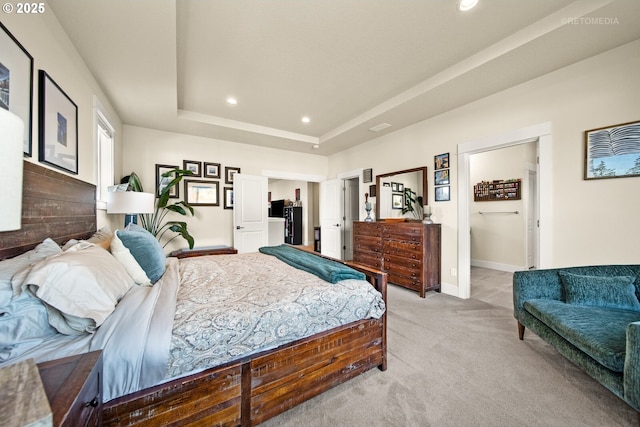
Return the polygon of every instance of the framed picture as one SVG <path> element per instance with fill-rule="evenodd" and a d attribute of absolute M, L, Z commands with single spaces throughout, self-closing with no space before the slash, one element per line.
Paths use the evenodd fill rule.
<path fill-rule="evenodd" d="M 377 188 L 375 184 L 369 186 L 369 197 L 376 197 Z"/>
<path fill-rule="evenodd" d="M 372 170 L 370 167 L 369 169 L 365 169 L 363 172 L 363 183 L 368 183 L 372 182 L 373 177 L 372 174 Z"/>
<path fill-rule="evenodd" d="M 78 111 L 77 106 L 67 95 L 51 78 L 44 70 L 39 70 L 39 161 L 74 174 L 78 174 Z"/>
<path fill-rule="evenodd" d="M 160 193 L 168 184 L 173 178 L 172 176 L 162 177 L 163 174 L 172 170 L 177 170 L 178 166 L 171 165 L 155 164 L 156 188 L 156 197 L 159 197 Z M 179 187 L 180 186 L 176 185 L 171 188 L 169 195 L 169 198 L 179 198 Z"/>
<path fill-rule="evenodd" d="M 224 209 L 233 209 L 234 204 L 232 203 L 234 202 L 233 197 L 233 188 L 231 187 L 224 187 Z"/>
<path fill-rule="evenodd" d="M 204 175 L 202 175 L 206 178 L 214 178 L 219 179 L 221 174 L 220 169 L 221 166 L 220 163 L 216 163 L 204 162 Z"/>
<path fill-rule="evenodd" d="M 445 169 L 441 170 L 438 170 L 433 173 L 435 174 L 434 183 L 435 185 L 439 185 L 450 184 L 449 173 L 449 169 Z"/>
<path fill-rule="evenodd" d="M 190 180 L 185 180 L 185 203 L 195 206 L 219 206 L 219 185 L 218 181 Z"/>
<path fill-rule="evenodd" d="M 298 189 L 295 189 L 295 201 L 300 201 L 300 188 L 296 188 Z"/>
<path fill-rule="evenodd" d="M 640 176 L 640 121 L 638 121 L 585 131 L 585 166 L 584 179 L 598 179 Z"/>
<path fill-rule="evenodd" d="M 402 193 L 403 191 L 404 193 L 404 184 L 402 183 L 397 183 L 397 191 Z"/>
<path fill-rule="evenodd" d="M 446 185 L 448 186 L 435 187 L 435 201 L 449 201 L 450 199 L 450 186 Z"/>
<path fill-rule="evenodd" d="M 233 178 L 234 174 L 239 173 L 241 172 L 241 168 L 237 167 L 225 167 L 225 183 L 228 184 L 232 184 L 233 182 Z"/>
<path fill-rule="evenodd" d="M 397 192 L 398 190 L 398 183 L 394 182 L 392 182 L 391 185 L 392 192 Z"/>
<path fill-rule="evenodd" d="M 449 168 L 449 153 L 444 153 L 446 154 L 442 154 L 434 156 L 434 170 L 447 169 Z"/>
<path fill-rule="evenodd" d="M 24 121 L 23 153 L 32 156 L 32 134 L 33 78 L 33 58 L 27 51 L 0 21 L 0 27 L 4 31 L 0 31 L 0 107 L 10 111 L 20 117 Z"/>
<path fill-rule="evenodd" d="M 388 182 L 383 182 L 383 186 L 385 187 L 389 187 L 392 185 Z"/>
<path fill-rule="evenodd" d="M 200 177 L 202 176 L 202 172 L 201 167 L 202 163 L 198 161 L 184 160 L 183 161 L 183 168 L 184 170 L 188 170 L 192 172 L 192 176 L 196 177 Z"/>
<path fill-rule="evenodd" d="M 403 204 L 403 195 L 401 194 L 392 194 L 392 209 L 402 209 L 404 205 Z"/>

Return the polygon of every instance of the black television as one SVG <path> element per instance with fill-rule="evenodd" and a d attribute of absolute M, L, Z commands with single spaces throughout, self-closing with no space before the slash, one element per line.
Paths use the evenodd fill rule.
<path fill-rule="evenodd" d="M 269 214 L 270 217 L 284 217 L 284 211 L 285 201 L 283 200 L 272 200 L 271 202 L 271 206 Z"/>

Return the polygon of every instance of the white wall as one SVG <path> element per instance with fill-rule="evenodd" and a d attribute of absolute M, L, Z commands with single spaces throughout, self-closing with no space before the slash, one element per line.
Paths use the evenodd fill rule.
<path fill-rule="evenodd" d="M 156 130 L 126 125 L 123 128 L 125 142 L 124 149 L 123 176 L 135 171 L 140 176 L 145 191 L 153 191 L 155 178 L 155 164 L 175 165 L 182 167 L 183 160 L 191 160 L 220 163 L 222 173 L 219 182 L 220 196 L 222 199 L 222 188 L 232 186 L 224 182 L 224 167 L 240 167 L 243 174 L 254 175 L 263 175 L 265 171 L 281 171 L 304 175 L 315 175 L 326 176 L 328 159 L 321 156 L 280 150 Z M 233 245 L 233 223 L 232 210 L 224 209 L 222 202 L 219 207 L 201 206 L 194 207 L 196 216 L 186 218 L 175 214 L 174 218 L 187 221 L 189 231 L 194 238 L 196 246 L 223 245 Z M 174 241 L 166 250 L 187 246 L 186 241 L 180 238 Z M 184 197 L 184 187 L 181 182 L 180 197 Z M 294 199 L 293 192 L 289 197 Z"/>
<path fill-rule="evenodd" d="M 442 279 L 444 284 L 457 286 L 457 277 L 452 275 L 452 268 L 457 268 L 457 145 L 513 130 L 547 122 L 552 122 L 553 191 L 552 198 L 552 261 L 555 266 L 588 264 L 637 263 L 640 228 L 637 213 L 640 208 L 640 177 L 584 181 L 584 130 L 638 120 L 640 116 L 640 80 L 637 76 L 640 69 L 640 44 L 639 40 L 467 105 L 332 156 L 329 160 L 329 177 L 335 176 L 345 170 L 370 167 L 378 174 L 425 165 L 429 167 L 429 202 L 433 207 L 433 220 L 442 223 Z M 451 202 L 433 202 L 433 169 L 434 155 L 451 152 Z"/>
<path fill-rule="evenodd" d="M 112 108 L 107 98 L 87 68 L 47 4 L 45 3 L 45 14 L 2 14 L 2 22 L 34 59 L 32 126 L 32 157 L 26 160 L 48 167 L 38 161 L 38 70 L 44 69 L 78 107 L 78 174 L 67 174 L 96 185 L 96 146 L 94 112 L 94 96 L 96 96 L 105 108 L 108 118 L 116 131 L 116 174 L 121 174 L 120 161 L 122 154 L 122 125 L 119 118 Z M 104 210 L 99 210 L 97 215 L 98 227 L 119 225 L 123 219 L 119 216 L 107 216 Z"/>

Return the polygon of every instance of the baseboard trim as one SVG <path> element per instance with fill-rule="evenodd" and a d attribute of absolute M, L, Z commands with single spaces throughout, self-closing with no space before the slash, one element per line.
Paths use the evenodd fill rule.
<path fill-rule="evenodd" d="M 482 260 L 472 259 L 471 264 L 472 267 L 478 267 L 485 268 L 512 273 L 516 271 L 526 270 L 527 268 L 524 266 L 518 266 L 506 264 L 498 263 L 487 261 Z"/>

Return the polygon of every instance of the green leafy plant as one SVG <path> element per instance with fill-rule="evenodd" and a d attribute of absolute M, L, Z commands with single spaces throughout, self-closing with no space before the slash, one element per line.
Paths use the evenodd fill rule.
<path fill-rule="evenodd" d="M 417 219 L 423 220 L 422 196 L 418 196 L 417 193 L 413 191 L 409 188 L 405 188 L 404 193 L 405 201 L 404 206 L 402 209 L 402 213 L 403 215 L 409 212 Z"/>
<path fill-rule="evenodd" d="M 171 212 L 174 212 L 184 216 L 194 215 L 194 211 L 193 207 L 184 201 L 180 201 L 169 204 L 171 190 L 178 185 L 184 176 L 188 176 L 193 174 L 190 170 L 174 169 L 162 174 L 162 178 L 171 178 L 156 197 L 154 213 L 148 214 L 139 214 L 139 225 L 148 231 L 161 242 L 167 232 L 176 233 L 172 236 L 169 235 L 164 247 L 176 238 L 181 237 L 187 241 L 191 250 L 194 246 L 194 238 L 190 235 L 186 222 L 182 221 L 166 220 L 166 216 Z M 139 177 L 133 171 L 128 180 L 130 190 L 140 192 L 144 191 Z"/>

